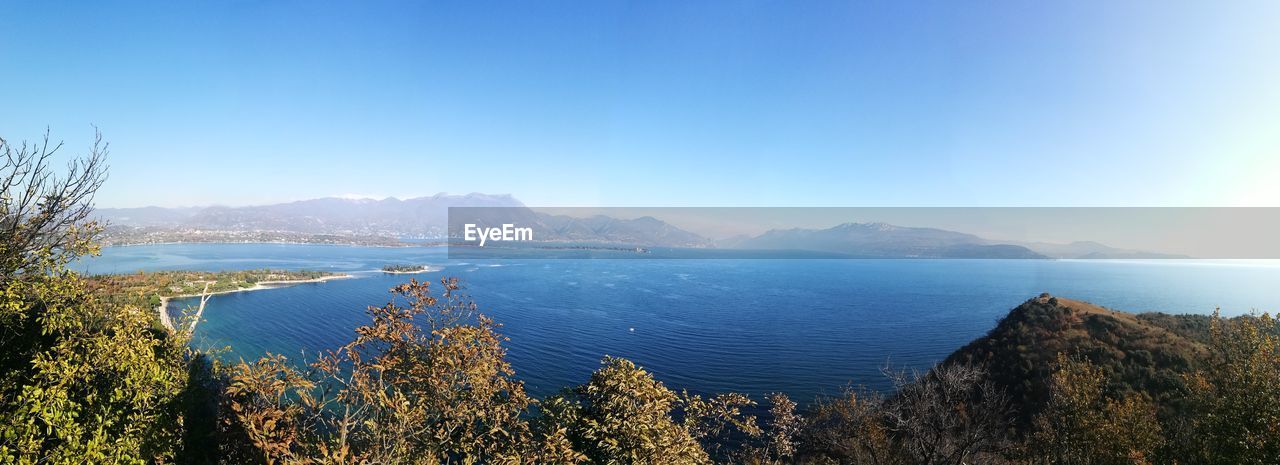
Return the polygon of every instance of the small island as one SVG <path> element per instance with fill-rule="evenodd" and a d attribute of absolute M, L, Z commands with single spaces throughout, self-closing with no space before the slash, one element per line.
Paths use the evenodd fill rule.
<path fill-rule="evenodd" d="M 432 268 L 428 265 L 417 265 L 395 264 L 389 264 L 381 268 L 382 272 L 390 274 L 414 274 L 432 271 Z"/>

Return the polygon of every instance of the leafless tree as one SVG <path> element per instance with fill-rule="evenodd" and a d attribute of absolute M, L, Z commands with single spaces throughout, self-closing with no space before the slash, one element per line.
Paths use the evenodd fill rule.
<path fill-rule="evenodd" d="M 5 282 L 26 271 L 40 268 L 43 261 L 52 260 L 65 262 L 83 253 L 98 229 L 90 219 L 94 195 L 106 178 L 105 163 L 108 147 L 95 127 L 95 139 L 88 155 L 73 158 L 68 164 L 65 173 L 60 177 L 51 166 L 54 157 L 63 146 L 62 142 L 52 143 L 47 129 L 42 140 L 36 143 L 23 142 L 16 146 L 0 137 L 0 231 L 4 232 L 0 245 L 0 278 Z"/>
<path fill-rule="evenodd" d="M 998 454 L 1010 446 L 1007 434 L 1013 419 L 1010 399 L 1004 391 L 987 379 L 985 367 L 963 364 L 938 365 L 926 373 L 884 370 L 897 386 L 897 393 L 886 401 L 884 412 L 888 428 L 893 432 L 899 451 L 907 456 L 912 463 L 927 465 L 989 463 L 998 461 Z"/>

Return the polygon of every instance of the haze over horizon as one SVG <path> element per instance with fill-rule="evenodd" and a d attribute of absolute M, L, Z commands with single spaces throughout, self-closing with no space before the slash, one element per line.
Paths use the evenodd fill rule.
<path fill-rule="evenodd" d="M 866 3 L 700 3 L 651 8 L 613 1 L 580 5 L 571 13 L 542 5 L 510 3 L 498 7 L 369 3 L 338 5 L 301 2 L 184 4 L 116 3 L 63 11 L 56 3 L 10 3 L 0 7 L 0 58 L 10 65 L 0 97 L 13 112 L 0 113 L 3 138 L 36 139 L 48 125 L 68 155 L 84 152 L 96 123 L 112 144 L 111 177 L 97 199 L 99 207 L 257 205 L 351 193 L 405 198 L 442 192 L 510 193 L 535 206 L 1280 206 L 1280 131 L 1280 35 L 1280 3 L 1262 1 L 1195 4 L 1089 2 L 1059 4 L 996 2 L 979 5 Z"/>
<path fill-rule="evenodd" d="M 337 234 L 352 237 L 376 236 L 395 241 L 402 237 L 428 237 L 464 223 L 509 224 L 542 228 L 553 236 L 573 230 L 575 234 L 586 233 L 559 220 L 546 222 L 550 216 L 578 218 L 591 229 L 599 227 L 597 241 L 668 241 L 673 237 L 681 245 L 662 244 L 673 247 L 701 247 L 715 240 L 718 247 L 741 248 L 743 239 L 792 230 L 820 231 L 851 224 L 896 226 L 881 239 L 891 241 L 955 240 L 954 231 L 994 243 L 1024 246 L 1044 255 L 1069 257 L 1103 253 L 1087 243 L 1100 244 L 1112 256 L 1124 250 L 1144 253 L 1150 258 L 1280 258 L 1280 247 L 1273 239 L 1280 226 L 1280 207 L 1225 208 L 1065 207 L 558 207 L 526 206 L 518 196 L 485 194 L 447 195 L 441 194 L 395 201 L 330 197 L 299 202 L 243 207 L 199 207 L 177 210 L 100 209 L 101 219 L 139 234 L 141 228 L 218 231 L 284 231 L 306 234 Z M 801 234 L 778 244 L 776 235 L 768 248 L 804 247 L 810 239 Z M 701 238 L 667 235 L 663 223 Z M 611 228 L 597 220 L 601 216 L 622 221 Z M 660 223 L 642 226 L 629 220 L 656 218 Z M 1066 250 L 1048 247 L 1055 244 L 1076 246 Z M 939 231 L 908 231 L 913 228 L 927 228 Z M 125 236 L 125 242 L 137 241 L 137 236 Z M 626 230 L 622 237 L 609 235 Z"/>

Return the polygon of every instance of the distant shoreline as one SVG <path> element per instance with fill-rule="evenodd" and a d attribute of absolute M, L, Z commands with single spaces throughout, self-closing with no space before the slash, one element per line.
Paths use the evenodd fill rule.
<path fill-rule="evenodd" d="M 332 280 L 355 278 L 350 274 L 341 274 L 315 278 L 295 280 L 284 280 L 260 281 L 251 287 L 211 292 L 207 294 L 211 296 L 215 295 L 273 289 L 299 284 L 312 283 L 320 283 Z M 160 297 L 160 302 L 156 310 L 164 327 L 171 331 L 175 331 L 174 324 L 167 311 L 170 300 L 196 297 L 200 297 L 206 294 L 186 294 L 174 296 Z M 197 314 L 190 331 L 194 332 L 195 325 L 201 316 Z"/>
<path fill-rule="evenodd" d="M 175 241 L 168 242 L 128 243 L 106 245 L 102 248 L 151 246 L 156 245 L 181 245 L 200 244 L 223 245 L 244 245 L 248 244 L 267 245 L 302 245 L 348 247 L 391 248 L 422 247 L 443 247 L 449 244 L 442 242 L 424 242 L 420 243 L 404 242 L 396 245 L 347 243 L 322 243 L 287 241 L 247 241 L 243 242 L 219 241 Z"/>

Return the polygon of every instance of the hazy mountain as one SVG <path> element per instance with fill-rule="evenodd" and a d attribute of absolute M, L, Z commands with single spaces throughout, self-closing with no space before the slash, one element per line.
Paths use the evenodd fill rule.
<path fill-rule="evenodd" d="M 381 200 L 363 199 L 326 198 L 263 206 L 234 208 L 214 207 L 203 210 L 188 221 L 187 225 L 198 228 L 286 230 L 309 233 L 393 235 L 398 236 L 423 236 L 440 235 L 447 221 L 449 207 L 518 207 L 524 205 L 509 195 L 496 196 L 475 193 L 460 196 L 441 194 L 404 200 L 389 198 Z"/>
<path fill-rule="evenodd" d="M 1066 244 L 1039 242 L 1011 242 L 1014 244 L 1026 247 L 1036 252 L 1052 258 L 1079 259 L 1153 259 L 1192 258 L 1185 255 L 1157 253 L 1130 249 L 1114 248 L 1094 241 L 1077 241 Z"/>
<path fill-rule="evenodd" d="M 308 234 L 403 237 L 408 236 L 443 236 L 449 207 L 520 207 L 524 205 L 509 195 L 491 195 L 474 193 L 465 195 L 438 195 L 401 200 L 394 198 L 376 199 L 324 198 L 269 205 L 238 207 L 217 206 L 187 209 L 168 209 L 153 207 L 130 209 L 99 209 L 97 215 L 115 225 L 130 227 L 157 226 L 201 230 L 259 231 L 284 231 Z"/>
<path fill-rule="evenodd" d="M 163 208 L 161 207 L 142 207 L 138 208 L 112 208 L 96 209 L 93 214 L 98 221 L 105 221 L 111 224 L 144 227 L 169 227 L 176 226 L 187 220 L 204 208 L 197 207 Z"/>
<path fill-rule="evenodd" d="M 847 223 L 826 229 L 774 229 L 753 238 L 735 241 L 734 248 L 743 249 L 807 250 L 840 253 L 864 257 L 900 258 L 1047 258 L 1023 246 L 1007 244 L 996 244 L 974 235 L 932 228 L 903 227 L 882 223 Z"/>
<path fill-rule="evenodd" d="M 110 232 L 115 243 L 189 241 L 210 235 L 167 233 L 181 231 L 259 232 L 268 231 L 293 234 L 269 236 L 291 241 L 301 240 L 298 235 L 361 238 L 360 243 L 369 243 L 375 238 L 402 238 L 407 237 L 444 238 L 446 233 L 459 238 L 461 223 L 454 226 L 458 231 L 449 231 L 448 216 L 450 207 L 488 207 L 482 210 L 470 210 L 467 221 L 484 226 L 496 226 L 506 223 L 535 228 L 537 241 L 583 242 L 670 247 L 710 247 L 713 241 L 653 218 L 619 219 L 600 215 L 584 218 L 550 215 L 533 211 L 511 196 L 472 193 L 465 195 L 439 195 L 401 200 L 395 198 L 377 199 L 324 198 L 269 205 L 240 207 L 166 208 L 155 207 L 96 210 L 96 216 L 114 226 Z M 212 236 L 217 240 L 227 236 L 222 234 Z"/>
<path fill-rule="evenodd" d="M 714 246 L 712 241 L 694 233 L 686 231 L 650 216 L 631 219 L 621 219 L 603 215 L 580 217 L 547 214 L 523 207 L 478 209 L 457 212 L 459 216 L 451 219 L 449 235 L 454 238 L 461 238 L 464 234 L 463 228 L 465 224 L 475 224 L 481 227 L 496 227 L 506 223 L 522 227 L 530 227 L 535 231 L 534 240 L 546 242 L 623 244 L 629 245 L 666 247 L 699 248 Z"/>
<path fill-rule="evenodd" d="M 734 249 L 741 248 L 740 245 L 754 238 L 753 236 L 745 234 L 740 234 L 729 237 L 718 239 L 714 242 L 715 246 L 719 248 L 730 249 Z"/>
<path fill-rule="evenodd" d="M 427 238 L 462 237 L 461 223 L 448 225 L 449 207 L 489 207 L 481 210 L 468 210 L 466 222 L 490 227 L 508 223 L 535 228 L 535 241 L 554 242 L 624 244 L 641 246 L 751 250 L 789 250 L 833 253 L 848 256 L 882 258 L 1176 258 L 1180 256 L 1113 248 L 1094 242 L 1075 242 L 1068 244 L 999 242 L 964 233 L 933 228 L 905 227 L 881 223 L 848 223 L 825 229 L 775 229 L 756 236 L 740 236 L 714 241 L 651 217 L 622 219 L 599 215 L 584 218 L 538 213 L 511 196 L 474 193 L 465 195 L 438 195 L 406 199 L 360 199 L 331 197 L 260 206 L 167 208 L 153 207 L 96 210 L 96 216 L 114 226 L 108 232 L 112 243 L 216 241 L 237 239 L 260 240 L 265 237 L 286 241 L 310 241 L 310 236 L 324 236 L 326 243 L 346 238 L 361 238 L 360 243 L 394 242 L 402 238 Z"/>
<path fill-rule="evenodd" d="M 602 215 L 580 218 L 561 215 L 551 215 L 539 214 L 540 227 L 538 231 L 547 231 L 552 239 L 572 242 L 585 241 L 583 242 L 600 241 L 613 243 L 673 247 L 712 247 L 713 241 L 691 232 L 676 227 L 650 216 L 632 219 L 618 219 Z"/>

